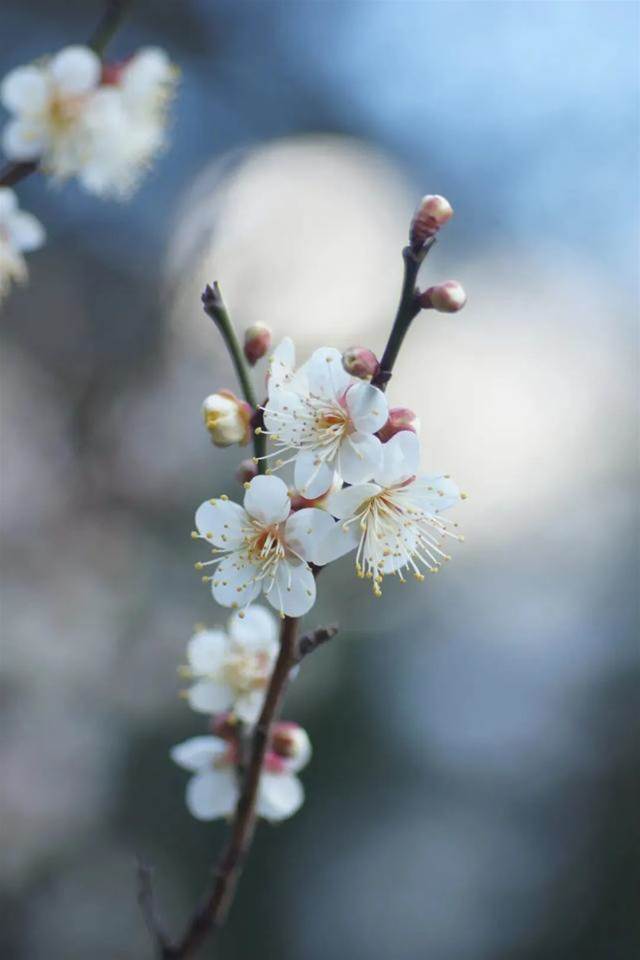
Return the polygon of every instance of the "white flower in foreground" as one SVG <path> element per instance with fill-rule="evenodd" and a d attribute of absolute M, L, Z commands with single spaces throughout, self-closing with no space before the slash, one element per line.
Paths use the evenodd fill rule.
<path fill-rule="evenodd" d="M 229 711 L 246 723 L 255 723 L 262 707 L 266 689 L 278 651 L 278 629 L 276 619 L 264 608 L 253 606 L 241 617 L 235 613 L 229 620 L 226 634 L 222 629 L 197 630 L 187 646 L 188 667 L 182 672 L 195 681 L 187 691 L 188 702 L 195 711 L 210 714 Z"/>
<path fill-rule="evenodd" d="M 374 476 L 374 482 L 360 484 L 335 492 L 328 498 L 327 510 L 339 520 L 316 551 L 316 563 L 324 564 L 356 548 L 356 573 L 371 580 L 374 594 L 380 597 L 383 575 L 396 574 L 403 581 L 405 572 L 411 572 L 417 580 L 425 580 L 420 568 L 436 573 L 442 562 L 450 558 L 440 548 L 445 537 L 463 540 L 450 530 L 451 522 L 441 517 L 440 513 L 463 498 L 454 482 L 447 476 L 416 476 L 419 462 L 419 440 L 413 432 L 404 431 L 397 434 L 383 446 L 383 464 Z"/>
<path fill-rule="evenodd" d="M 19 209 L 16 194 L 9 188 L 0 188 L 0 301 L 4 297 L 13 281 L 24 282 L 27 276 L 27 269 L 23 253 L 38 249 L 44 243 L 45 233 L 41 224 L 34 216 Z"/>
<path fill-rule="evenodd" d="M 69 46 L 51 58 L 40 63 L 16 68 L 5 77 L 0 88 L 0 99 L 4 107 L 15 116 L 4 128 L 2 139 L 3 150 L 10 159 L 18 161 L 40 160 L 45 171 L 60 179 L 77 173 L 89 157 L 90 145 L 85 125 L 86 113 L 93 94 L 100 83 L 101 65 L 99 57 L 86 46 Z"/>
<path fill-rule="evenodd" d="M 374 434 L 387 422 L 388 408 L 384 393 L 370 384 L 352 376 L 344 370 L 340 352 L 332 348 L 320 348 L 294 373 L 294 346 L 288 337 L 278 347 L 271 358 L 268 383 L 269 396 L 264 415 L 266 431 L 277 448 L 276 455 L 287 453 L 290 459 L 276 461 L 276 468 L 295 459 L 294 484 L 304 498 L 314 498 L 325 492 L 331 485 L 336 471 L 346 483 L 359 483 L 371 478 L 381 464 L 382 444 Z"/>
<path fill-rule="evenodd" d="M 238 749 L 236 743 L 216 736 L 198 736 L 183 742 L 171 749 L 171 757 L 178 765 L 194 774 L 186 787 L 186 805 L 195 818 L 206 821 L 229 816 L 234 812 L 239 794 L 237 770 Z M 274 743 L 267 753 L 259 785 L 256 809 L 259 816 L 274 822 L 289 818 L 300 808 L 304 800 L 304 789 L 296 774 L 310 760 L 311 748 L 306 732 L 293 724 L 275 724 L 274 729 Z M 278 752 L 277 735 L 280 726 L 296 729 L 296 749 L 284 754 Z"/>
<path fill-rule="evenodd" d="M 271 605 L 283 616 L 301 616 L 314 606 L 316 592 L 315 579 L 308 565 L 315 562 L 315 548 L 334 525 L 331 516 L 323 510 L 308 507 L 291 514 L 291 504 L 286 484 L 277 477 L 257 476 L 247 484 L 243 508 L 224 496 L 204 502 L 196 511 L 194 537 L 204 539 L 211 545 L 215 559 L 203 564 L 196 564 L 197 569 L 211 565 L 217 566 L 215 573 L 206 579 L 211 581 L 213 597 L 221 606 L 245 608 L 263 592 Z"/>

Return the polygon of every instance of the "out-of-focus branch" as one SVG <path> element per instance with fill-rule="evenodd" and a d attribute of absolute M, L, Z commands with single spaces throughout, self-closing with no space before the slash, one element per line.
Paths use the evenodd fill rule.
<path fill-rule="evenodd" d="M 338 632 L 337 624 L 325 627 L 321 627 L 301 637 L 297 643 L 296 656 L 296 661 L 299 662 L 319 647 L 333 638 Z"/>
<path fill-rule="evenodd" d="M 201 299 L 206 313 L 215 323 L 224 341 L 230 356 L 240 383 L 245 400 L 253 409 L 255 418 L 261 421 L 261 411 L 258 405 L 249 370 L 244 354 L 220 291 L 219 284 L 215 281 L 213 286 L 207 285 Z M 266 438 L 259 428 L 253 432 L 253 443 L 258 472 L 265 473 Z"/>
<path fill-rule="evenodd" d="M 96 53 L 102 56 L 108 44 L 114 36 L 132 4 L 134 0 L 107 0 L 103 14 L 87 45 L 93 49 Z M 12 187 L 38 170 L 39 161 L 27 161 L 9 162 L 0 169 L 0 187 Z"/>

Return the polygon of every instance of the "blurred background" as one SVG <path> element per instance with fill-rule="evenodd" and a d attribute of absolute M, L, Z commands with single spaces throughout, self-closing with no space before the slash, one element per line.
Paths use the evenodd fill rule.
<path fill-rule="evenodd" d="M 285 715 L 306 725 L 314 745 L 304 809 L 283 827 L 262 826 L 227 927 L 203 957 L 331 960 L 632 960 L 640 949 L 639 866 L 637 429 L 638 369 L 638 5 L 625 2 L 139 1 L 108 52 L 117 59 L 141 45 L 160 44 L 183 69 L 169 147 L 130 204 L 107 203 L 33 176 L 17 188 L 22 204 L 46 223 L 49 244 L 29 259 L 31 280 L 2 306 L 2 705 L 0 710 L 2 955 L 13 960 L 135 960 L 152 956 L 134 898 L 134 861 L 139 854 L 155 865 L 163 910 L 176 931 L 201 889 L 225 827 L 192 821 L 182 803 L 186 776 L 168 760 L 169 746 L 207 726 L 178 699 L 177 669 L 194 622 L 225 622 L 191 566 L 198 557 L 189 538 L 194 507 L 216 492 L 235 492 L 236 453 L 213 449 L 200 421 L 200 401 L 216 387 L 237 387 L 216 332 L 199 307 L 203 284 L 218 279 L 239 328 L 260 319 L 295 337 L 302 357 L 321 344 L 384 346 L 401 281 L 401 251 L 412 209 L 422 193 L 444 193 L 457 212 L 424 268 L 424 285 L 456 277 L 470 294 L 464 313 L 418 317 L 389 389 L 390 400 L 420 413 L 426 469 L 450 472 L 470 495 L 456 515 L 467 537 L 439 577 L 401 589 L 392 583 L 375 603 L 344 559 L 326 572 L 309 624 L 340 620 L 341 636 L 306 663 L 289 695 Z M 0 72 L 88 36 L 102 10 L 100 0 L 3 0 Z"/>

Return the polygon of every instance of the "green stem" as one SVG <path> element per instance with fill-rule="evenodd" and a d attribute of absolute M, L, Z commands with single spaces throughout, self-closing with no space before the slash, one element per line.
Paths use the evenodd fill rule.
<path fill-rule="evenodd" d="M 207 286 L 202 296 L 202 300 L 205 312 L 213 319 L 223 339 L 229 353 L 245 399 L 254 411 L 256 419 L 261 421 L 261 412 L 259 408 L 246 360 L 235 330 L 222 297 L 218 283 L 214 282 L 213 287 Z M 258 473 L 263 474 L 265 470 L 266 437 L 263 433 L 254 431 L 253 436 L 254 455 L 257 461 Z"/>

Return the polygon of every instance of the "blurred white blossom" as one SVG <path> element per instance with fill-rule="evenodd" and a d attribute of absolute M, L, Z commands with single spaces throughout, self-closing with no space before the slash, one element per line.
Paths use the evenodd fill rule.
<path fill-rule="evenodd" d="M 6 294 L 12 282 L 24 282 L 27 276 L 27 268 L 23 253 L 38 249 L 44 243 L 45 237 L 44 229 L 36 217 L 19 209 L 16 195 L 11 188 L 0 187 L 0 302 Z"/>

